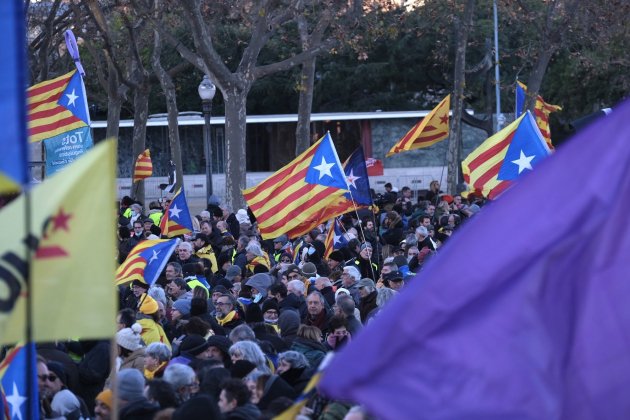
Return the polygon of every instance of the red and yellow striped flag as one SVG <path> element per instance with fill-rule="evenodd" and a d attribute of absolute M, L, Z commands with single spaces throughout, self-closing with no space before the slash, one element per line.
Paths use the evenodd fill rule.
<path fill-rule="evenodd" d="M 549 120 L 549 117 L 552 112 L 556 112 L 562 110 L 562 107 L 556 105 L 552 105 L 545 102 L 542 96 L 538 95 L 535 104 L 534 115 L 536 119 L 536 122 L 546 142 L 550 149 L 554 148 L 551 140 Z M 527 86 L 521 82 L 517 81 L 520 87 L 527 93 Z"/>
<path fill-rule="evenodd" d="M 74 70 L 68 73 L 54 79 L 45 81 L 31 87 L 27 91 L 27 113 L 29 137 L 29 142 L 38 142 L 58 135 L 74 129 L 87 126 L 86 122 L 82 121 L 78 116 L 66 107 L 60 104 L 61 97 L 77 70 Z"/>
<path fill-rule="evenodd" d="M 485 197 L 493 199 L 510 186 L 511 181 L 503 180 L 498 180 L 498 175 L 505 158 L 506 154 L 521 120 L 528 114 L 523 114 L 519 118 L 503 129 L 487 139 L 462 162 L 462 167 L 464 179 L 472 192 L 480 193 Z"/>
<path fill-rule="evenodd" d="M 143 179 L 150 177 L 152 174 L 152 170 L 153 168 L 149 150 L 147 148 L 144 152 L 139 155 L 136 161 L 134 168 L 133 179 L 133 183 L 137 182 Z"/>
<path fill-rule="evenodd" d="M 394 154 L 411 150 L 428 147 L 447 138 L 449 134 L 449 123 L 450 95 L 448 95 L 426 116 L 406 133 L 391 149 L 386 156 L 389 157 Z"/>
<path fill-rule="evenodd" d="M 256 186 L 242 191 L 249 207 L 256 217 L 261 234 L 264 239 L 272 239 L 284 234 L 290 238 L 294 238 L 306 234 L 319 224 L 348 211 L 353 202 L 342 195 L 348 191 L 320 184 L 306 182 L 306 176 L 310 166 L 320 162 L 313 163 L 313 159 L 326 135 L 291 162 Z M 337 168 L 342 174 L 344 170 Z"/>

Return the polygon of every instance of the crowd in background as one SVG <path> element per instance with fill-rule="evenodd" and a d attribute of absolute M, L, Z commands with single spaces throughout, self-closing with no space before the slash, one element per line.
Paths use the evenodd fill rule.
<path fill-rule="evenodd" d="M 333 249 L 326 249 L 326 237 L 333 224 L 322 225 L 300 238 L 280 237 L 263 241 L 258 232 L 254 215 L 247 208 L 234 212 L 214 202 L 193 219 L 194 233 L 185 235 L 157 281 L 150 286 L 139 280 L 119 287 L 119 311 L 117 317 L 116 362 L 112 365 L 110 340 L 38 344 L 37 368 L 42 418 L 110 418 L 116 408 L 120 419 L 171 419 L 208 418 L 243 419 L 272 418 L 287 409 L 304 390 L 326 356 L 350 342 L 404 288 L 459 227 L 480 210 L 481 199 L 443 194 L 436 180 L 428 190 L 420 193 L 386 184 L 384 194 L 374 195 L 375 206 L 344 215 L 339 220 L 341 232 Z M 135 246 L 146 239 L 160 239 L 159 223 L 168 201 L 151 202 L 147 211 L 127 197 L 121 201 L 118 221 L 119 263 L 123 262 Z M 370 415 L 350 402 L 329 400 L 318 393 L 301 412 L 304 417 L 325 419 L 366 418 Z"/>

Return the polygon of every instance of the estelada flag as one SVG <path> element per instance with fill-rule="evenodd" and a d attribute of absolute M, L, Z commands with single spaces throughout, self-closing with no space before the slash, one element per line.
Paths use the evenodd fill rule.
<path fill-rule="evenodd" d="M 25 199 L 22 195 L 0 211 L 0 230 L 3 234 L 0 244 L 0 282 L 2 286 L 2 309 L 0 313 L 0 344 L 9 344 L 24 341 L 26 324 L 26 295 L 32 296 L 32 341 L 43 342 L 71 339 L 99 339 L 111 337 L 116 332 L 112 323 L 117 309 L 115 289 L 112 285 L 115 270 L 116 250 L 115 235 L 111 227 L 115 225 L 114 214 L 110 209 L 115 199 L 116 141 L 110 140 L 102 142 L 70 165 L 30 191 L 30 226 L 28 234 L 24 234 L 25 218 Z M 31 249 L 30 268 L 28 264 L 27 247 Z"/>
<path fill-rule="evenodd" d="M 348 183 L 330 135 L 327 134 L 288 164 L 256 186 L 243 191 L 243 195 L 256 218 L 263 239 L 274 239 L 285 233 L 290 239 L 304 234 L 333 217 L 347 212 L 352 201 L 343 196 L 348 192 Z"/>
<path fill-rule="evenodd" d="M 163 240 L 159 238 L 154 240 L 144 240 L 134 247 L 125 260 L 117 269 L 115 279 L 116 285 L 121 285 L 135 280 L 139 280 L 151 285 L 156 281 L 180 241 L 179 239 Z"/>
<path fill-rule="evenodd" d="M 447 95 L 434 109 L 419 122 L 410 129 L 391 149 L 385 157 L 390 157 L 391 155 L 405 151 L 428 147 L 447 138 L 449 134 L 449 123 L 450 95 Z"/>
<path fill-rule="evenodd" d="M 136 161 L 134 166 L 133 179 L 133 183 L 137 182 L 143 179 L 150 177 L 152 174 L 153 167 L 150 155 L 149 149 L 147 149 L 139 155 Z"/>
<path fill-rule="evenodd" d="M 554 148 L 551 140 L 549 118 L 551 112 L 562 111 L 561 107 L 557 105 L 552 105 L 545 102 L 542 96 L 538 95 L 536 99 L 534 110 L 537 124 L 550 149 Z M 527 86 L 521 82 L 517 80 L 516 93 L 516 117 L 520 116 L 523 113 L 527 90 Z"/>
<path fill-rule="evenodd" d="M 45 81 L 30 87 L 27 91 L 27 117 L 30 142 L 38 142 L 78 128 L 88 126 L 90 122 L 84 85 L 81 77 L 76 69 L 55 79 Z"/>
<path fill-rule="evenodd" d="M 185 196 L 184 190 L 180 188 L 167 207 L 161 220 L 160 225 L 162 235 L 170 237 L 192 233 L 193 229 L 192 219 L 190 214 Z"/>

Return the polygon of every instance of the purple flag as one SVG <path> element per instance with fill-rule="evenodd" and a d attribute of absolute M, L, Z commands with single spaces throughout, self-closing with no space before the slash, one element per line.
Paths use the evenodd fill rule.
<path fill-rule="evenodd" d="M 630 102 L 625 105 L 580 133 L 537 167 L 536 171 L 521 178 L 514 187 L 468 222 L 411 283 L 333 360 L 324 373 L 320 389 L 329 396 L 359 402 L 381 419 L 429 418 L 434 419 L 612 419 L 630 417 L 630 126 Z"/>

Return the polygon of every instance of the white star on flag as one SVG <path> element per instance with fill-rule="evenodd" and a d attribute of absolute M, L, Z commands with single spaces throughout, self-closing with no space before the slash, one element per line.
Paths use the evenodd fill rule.
<path fill-rule="evenodd" d="M 519 159 L 515 160 L 511 162 L 519 166 L 518 171 L 519 175 L 524 169 L 526 169 L 532 170 L 531 162 L 535 157 L 535 155 L 530 156 L 526 156 L 522 150 L 521 149 Z"/>
<path fill-rule="evenodd" d="M 148 263 L 150 265 L 153 261 L 158 260 L 158 258 L 159 252 L 157 252 L 154 250 L 152 250 L 153 254 Z"/>
<path fill-rule="evenodd" d="M 75 106 L 75 101 L 80 97 L 75 94 L 75 89 L 73 89 L 71 93 L 66 95 L 68 98 L 68 106 Z"/>
<path fill-rule="evenodd" d="M 176 204 L 174 204 L 172 208 L 169 209 L 169 213 L 171 218 L 179 218 L 179 213 L 182 212 L 182 209 L 178 209 Z"/>
<path fill-rule="evenodd" d="M 356 181 L 362 177 L 354 176 L 353 173 L 353 169 L 351 169 L 350 173 L 347 177 L 347 180 L 350 185 L 352 185 L 353 188 L 357 189 L 355 182 Z"/>
<path fill-rule="evenodd" d="M 319 173 L 319 179 L 320 179 L 325 175 L 329 175 L 332 179 L 331 168 L 336 164 L 332 163 L 328 163 L 325 161 L 325 157 L 322 156 L 322 161 L 320 165 L 313 167 L 315 169 L 320 172 Z"/>
<path fill-rule="evenodd" d="M 10 418 L 12 419 L 16 417 L 20 420 L 22 420 L 21 406 L 27 401 L 27 398 L 20 395 L 18 388 L 15 382 L 13 382 L 13 394 L 6 397 L 6 401 L 11 405 L 11 414 Z"/>
<path fill-rule="evenodd" d="M 340 242 L 341 236 L 342 235 L 333 235 L 334 244 L 338 244 Z"/>

